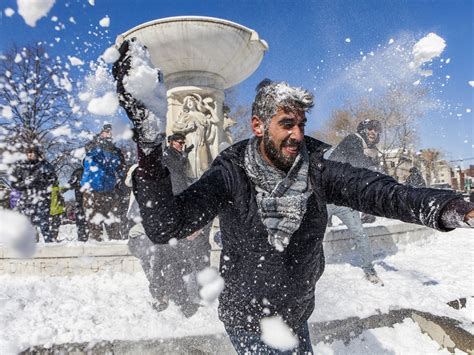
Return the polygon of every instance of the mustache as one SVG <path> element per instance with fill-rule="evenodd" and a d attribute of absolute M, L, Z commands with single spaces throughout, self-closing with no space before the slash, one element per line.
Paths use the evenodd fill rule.
<path fill-rule="evenodd" d="M 282 149 L 284 147 L 289 147 L 296 148 L 300 149 L 303 143 L 304 142 L 299 142 L 293 139 L 290 139 L 283 141 L 281 145 Z"/>

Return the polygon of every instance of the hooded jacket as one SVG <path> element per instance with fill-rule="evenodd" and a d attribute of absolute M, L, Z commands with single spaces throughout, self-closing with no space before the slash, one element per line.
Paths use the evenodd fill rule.
<path fill-rule="evenodd" d="M 219 317 L 227 328 L 258 332 L 261 318 L 279 314 L 295 332 L 307 321 L 315 306 L 314 286 L 324 270 L 324 256 L 322 243 L 326 227 L 327 217 L 326 203 L 346 206 L 375 215 L 399 219 L 406 222 L 426 225 L 441 230 L 445 230 L 440 221 L 440 214 L 446 203 L 459 198 L 454 194 L 446 191 L 427 189 L 418 190 L 399 184 L 391 177 L 364 169 L 355 168 L 350 165 L 323 159 L 323 154 L 330 146 L 309 137 L 304 137 L 310 157 L 310 181 L 313 192 L 308 200 L 307 209 L 299 228 L 293 235 L 289 244 L 283 252 L 278 251 L 267 242 L 268 233 L 259 216 L 257 209 L 255 187 L 246 174 L 244 166 L 244 157 L 247 140 L 237 143 L 222 152 L 200 179 L 177 196 L 173 196 L 169 171 L 163 166 L 160 146 L 147 156 L 139 150 L 139 167 L 134 175 L 134 191 L 139 203 L 146 235 L 155 243 L 166 243 L 172 238 L 184 238 L 209 223 L 215 216 L 219 216 L 223 248 L 220 259 L 220 272 L 225 281 L 225 287 L 219 298 Z"/>

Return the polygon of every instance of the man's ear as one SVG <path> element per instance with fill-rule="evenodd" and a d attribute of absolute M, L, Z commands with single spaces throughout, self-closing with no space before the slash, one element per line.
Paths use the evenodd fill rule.
<path fill-rule="evenodd" d="M 262 120 L 257 116 L 252 116 L 251 122 L 252 130 L 255 136 L 258 137 L 262 137 L 264 132 L 264 126 Z"/>

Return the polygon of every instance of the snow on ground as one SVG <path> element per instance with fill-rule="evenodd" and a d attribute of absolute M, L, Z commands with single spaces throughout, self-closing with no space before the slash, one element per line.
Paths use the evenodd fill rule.
<path fill-rule="evenodd" d="M 63 277 L 15 277 L 7 275 L 0 275 L 0 353 L 16 352 L 33 345 L 72 342 L 87 342 L 99 340 L 132 340 L 177 337 L 202 334 L 224 333 L 224 329 L 217 317 L 216 303 L 202 307 L 195 316 L 187 320 L 172 303 L 165 312 L 158 313 L 153 310 L 144 274 L 105 273 L 98 275 Z M 329 264 L 317 286 L 316 297 L 316 309 L 309 321 L 318 322 L 357 316 L 363 317 L 399 308 L 413 308 L 439 315 L 444 315 L 460 320 L 466 329 L 473 332 L 473 301 L 469 298 L 473 293 L 472 265 L 474 246 L 474 230 L 459 230 L 449 233 L 437 233 L 428 240 L 406 246 L 397 253 L 378 261 L 376 268 L 386 287 L 375 286 L 366 281 L 361 270 L 346 264 Z M 419 332 L 418 326 L 407 319 L 403 324 L 366 331 L 346 346 L 340 342 L 315 344 L 316 353 L 330 354 L 385 353 L 436 353 L 438 345 Z M 445 304 L 450 301 L 462 297 L 468 297 L 467 309 L 455 310 Z"/>

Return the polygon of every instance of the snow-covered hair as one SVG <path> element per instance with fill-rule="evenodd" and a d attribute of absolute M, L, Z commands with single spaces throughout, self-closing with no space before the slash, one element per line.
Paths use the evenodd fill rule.
<path fill-rule="evenodd" d="M 263 121 L 265 125 L 269 124 L 272 117 L 276 114 L 278 109 L 282 109 L 289 112 L 300 111 L 308 112 L 314 106 L 313 95 L 308 91 L 299 87 L 292 87 L 285 82 L 274 82 L 268 79 L 265 79 L 259 83 L 256 89 L 257 93 L 252 106 L 252 116 L 257 116 Z"/>

